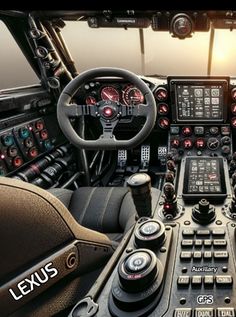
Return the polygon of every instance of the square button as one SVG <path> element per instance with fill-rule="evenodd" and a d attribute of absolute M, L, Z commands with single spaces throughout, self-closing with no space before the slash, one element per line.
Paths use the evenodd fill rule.
<path fill-rule="evenodd" d="M 198 239 L 196 240 L 195 241 L 195 246 L 197 247 L 201 247 L 202 246 L 202 242 L 204 241 Z"/>
<path fill-rule="evenodd" d="M 178 285 L 181 286 L 188 286 L 190 283 L 190 277 L 188 276 L 179 276 L 177 282 Z"/>
<path fill-rule="evenodd" d="M 202 282 L 202 277 L 199 275 L 195 275 L 197 276 L 192 276 L 192 278 L 191 282 L 193 286 L 201 286 Z"/>
<path fill-rule="evenodd" d="M 190 260 L 192 256 L 192 253 L 187 251 L 182 251 L 180 255 L 180 259 L 183 260 Z"/>
<path fill-rule="evenodd" d="M 203 254 L 203 258 L 206 259 L 212 259 L 212 252 L 210 251 L 205 251 Z"/>
<path fill-rule="evenodd" d="M 202 253 L 199 251 L 195 251 L 193 254 L 193 258 L 199 260 L 202 258 Z"/>
<path fill-rule="evenodd" d="M 214 276 L 212 275 L 208 275 L 204 276 L 204 285 L 207 286 L 213 286 L 214 284 Z"/>

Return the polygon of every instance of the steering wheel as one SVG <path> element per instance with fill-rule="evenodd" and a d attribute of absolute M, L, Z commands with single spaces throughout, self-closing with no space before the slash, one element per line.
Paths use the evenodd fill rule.
<path fill-rule="evenodd" d="M 138 76 L 131 72 L 123 69 L 115 68 L 95 68 L 82 73 L 73 79 L 63 90 L 59 98 L 57 108 L 57 116 L 60 127 L 64 134 L 71 143 L 77 147 L 80 148 L 95 150 L 112 150 L 121 148 L 126 149 L 134 147 L 141 143 L 149 135 L 153 128 L 156 120 L 156 103 L 153 94 L 149 88 Z M 128 106 L 116 101 L 108 100 L 104 100 L 100 101 L 94 105 L 79 105 L 71 102 L 71 100 L 81 85 L 97 77 L 119 77 L 128 81 L 138 88 L 142 93 L 146 101 L 146 104 L 129 105 Z M 75 131 L 70 120 L 71 117 L 88 116 L 96 117 L 99 119 L 103 129 L 103 132 L 97 140 L 86 140 L 80 137 Z M 113 133 L 115 127 L 121 118 L 126 116 L 145 117 L 146 120 L 141 129 L 135 136 L 128 140 L 117 140 Z"/>

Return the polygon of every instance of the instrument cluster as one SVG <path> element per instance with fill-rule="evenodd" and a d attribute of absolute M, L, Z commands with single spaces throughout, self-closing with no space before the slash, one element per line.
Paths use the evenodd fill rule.
<path fill-rule="evenodd" d="M 129 83 L 117 82 L 112 82 L 112 84 L 109 82 L 100 82 L 90 82 L 84 85 L 83 90 L 84 88 L 84 102 L 88 105 L 94 105 L 98 102 L 102 100 L 110 100 L 119 102 L 124 104 L 128 106 L 131 105 L 135 105 L 140 104 L 145 102 L 145 99 L 142 93 L 138 88 L 133 85 Z"/>

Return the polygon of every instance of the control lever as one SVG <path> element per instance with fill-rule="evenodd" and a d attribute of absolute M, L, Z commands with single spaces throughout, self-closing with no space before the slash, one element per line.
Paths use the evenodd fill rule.
<path fill-rule="evenodd" d="M 192 216 L 193 220 L 201 224 L 206 225 L 210 223 L 214 220 L 216 216 L 215 213 L 215 209 L 213 205 L 210 205 L 209 201 L 208 201 L 205 199 L 201 199 L 198 204 L 193 207 Z"/>
<path fill-rule="evenodd" d="M 172 219 L 177 215 L 178 211 L 177 202 L 174 185 L 172 183 L 168 182 L 167 181 L 164 185 L 163 189 L 164 197 L 165 201 L 163 207 L 163 213 L 166 219 Z"/>
<path fill-rule="evenodd" d="M 136 173 L 129 177 L 130 178 L 126 181 L 130 189 L 132 196 L 136 209 L 138 216 L 138 218 L 143 217 L 151 217 L 152 215 L 152 206 L 151 199 L 152 201 L 151 192 L 151 179 L 149 175 L 145 173 Z"/>
<path fill-rule="evenodd" d="M 172 160 L 168 160 L 166 164 L 169 171 L 173 172 L 175 175 L 176 169 L 175 162 Z"/>

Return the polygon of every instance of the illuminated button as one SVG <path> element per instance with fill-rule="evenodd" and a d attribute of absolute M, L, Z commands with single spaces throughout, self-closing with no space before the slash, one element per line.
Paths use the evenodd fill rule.
<path fill-rule="evenodd" d="M 178 139 L 172 139 L 171 142 L 171 147 L 176 148 L 178 148 L 180 145 L 180 140 Z"/>
<path fill-rule="evenodd" d="M 192 134 L 192 130 L 191 127 L 183 127 L 182 130 L 182 134 L 185 136 L 190 136 Z"/>
<path fill-rule="evenodd" d="M 231 96 L 234 101 L 236 101 L 236 87 L 232 89 L 231 92 Z"/>
<path fill-rule="evenodd" d="M 6 136 L 2 136 L 2 141 L 5 146 L 10 146 L 14 143 L 14 139 L 12 135 L 4 135 Z"/>
<path fill-rule="evenodd" d="M 201 138 L 199 138 L 195 141 L 197 142 L 195 143 L 197 148 L 200 149 L 204 148 L 205 146 L 205 140 Z"/>
<path fill-rule="evenodd" d="M 174 312 L 174 313 L 173 317 L 192 317 L 192 309 L 190 308 L 176 308 Z"/>
<path fill-rule="evenodd" d="M 33 158 L 37 157 L 38 153 L 38 152 L 37 148 L 31 148 L 28 153 L 29 156 Z"/>
<path fill-rule="evenodd" d="M 162 119 L 161 117 L 158 121 L 158 124 L 160 128 L 165 129 L 169 128 L 170 122 L 168 118 L 164 117 Z"/>
<path fill-rule="evenodd" d="M 43 140 L 47 139 L 48 137 L 48 133 L 46 129 L 45 129 L 41 131 L 40 135 Z"/>
<path fill-rule="evenodd" d="M 111 118 L 113 116 L 114 112 L 112 108 L 110 107 L 104 107 L 103 110 L 103 115 L 108 118 Z"/>
<path fill-rule="evenodd" d="M 183 142 L 183 146 L 185 149 L 189 149 L 192 148 L 193 144 L 192 140 L 188 139 L 185 139 Z"/>
<path fill-rule="evenodd" d="M 42 121 L 37 121 L 35 124 L 36 129 L 38 130 L 42 130 L 44 127 L 44 125 Z"/>
<path fill-rule="evenodd" d="M 158 101 L 163 101 L 167 99 L 168 95 L 168 90 L 167 92 L 166 88 L 162 87 L 160 87 L 156 89 L 155 94 L 156 97 Z"/>
<path fill-rule="evenodd" d="M 233 128 L 236 128 L 236 117 L 233 117 L 231 120 L 231 124 Z"/>
<path fill-rule="evenodd" d="M 50 140 L 46 140 L 45 142 L 44 140 L 44 146 L 46 150 L 48 150 L 52 149 L 53 146 Z"/>
<path fill-rule="evenodd" d="M 12 164 L 14 167 L 18 167 L 22 165 L 23 163 L 23 161 L 21 157 L 18 156 L 14 158 L 12 162 Z"/>
<path fill-rule="evenodd" d="M 28 129 L 26 128 L 20 128 L 19 133 L 20 137 L 23 139 L 25 139 L 29 137 L 30 133 Z"/>
<path fill-rule="evenodd" d="M 157 105 L 157 110 L 158 114 L 163 115 L 167 115 L 169 111 L 169 106 L 165 103 L 161 103 Z"/>

